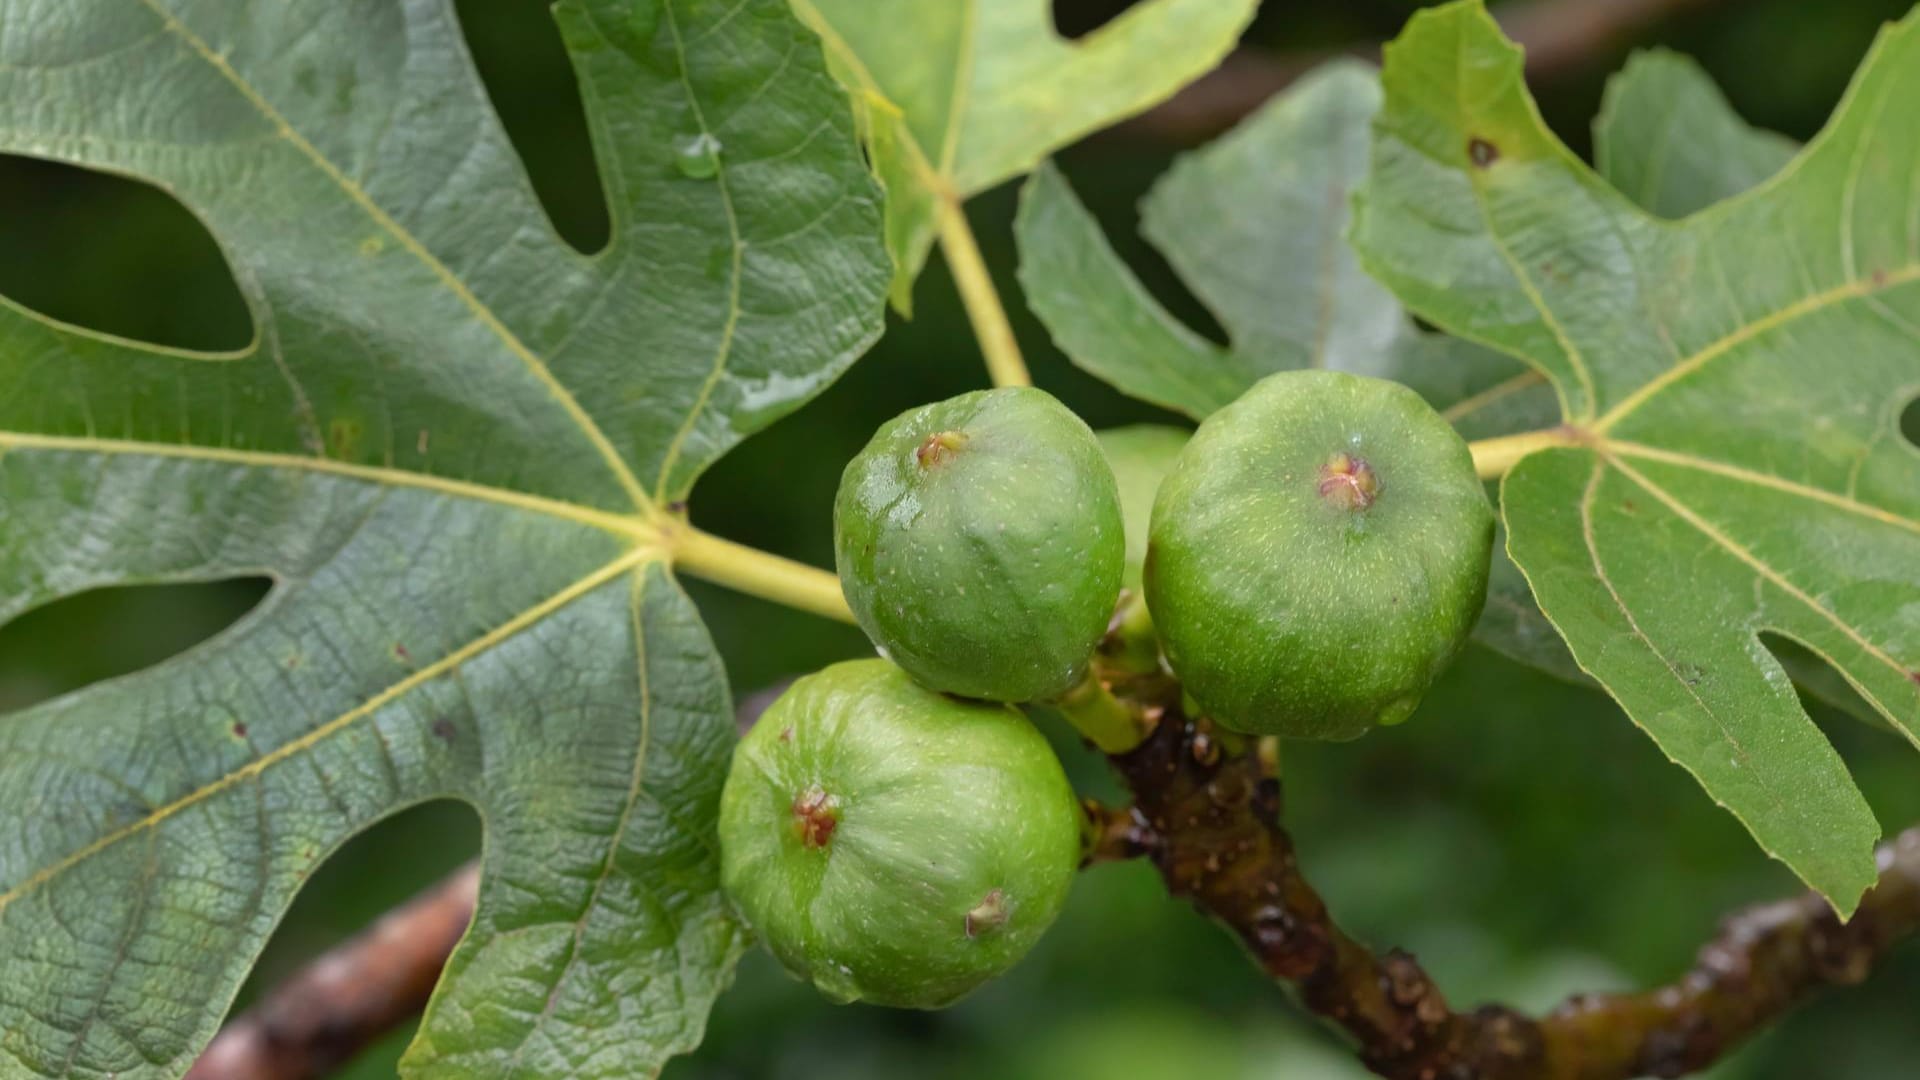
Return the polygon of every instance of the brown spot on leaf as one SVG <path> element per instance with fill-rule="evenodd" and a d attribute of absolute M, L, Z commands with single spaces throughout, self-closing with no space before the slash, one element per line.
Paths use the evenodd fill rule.
<path fill-rule="evenodd" d="M 235 722 L 232 726 L 232 733 L 237 738 L 243 739 L 247 738 L 249 729 L 247 724 L 243 722 Z"/>
<path fill-rule="evenodd" d="M 1875 268 L 1870 275 L 1870 279 L 1873 287 L 1877 289 L 1885 287 L 1888 281 L 1888 276 L 1887 271 L 1883 268 Z"/>
<path fill-rule="evenodd" d="M 1470 139 L 1468 145 L 1469 158 L 1476 167 L 1485 168 L 1497 161 L 1499 157 L 1499 150 L 1493 143 L 1486 139 L 1476 136 Z"/>
<path fill-rule="evenodd" d="M 430 729 L 433 735 L 441 740 L 451 742 L 457 734 L 457 729 L 451 721 L 443 717 L 435 720 Z"/>

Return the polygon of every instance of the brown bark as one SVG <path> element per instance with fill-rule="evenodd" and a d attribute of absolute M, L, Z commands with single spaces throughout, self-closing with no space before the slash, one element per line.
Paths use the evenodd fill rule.
<path fill-rule="evenodd" d="M 1641 1075 L 1677 1076 L 1703 1068 L 1821 988 L 1860 983 L 1887 949 L 1920 930 L 1920 825 L 1880 849 L 1881 878 L 1843 925 L 1825 901 L 1812 893 L 1734 914 L 1700 953 L 1694 968 L 1669 985 L 1635 994 L 1576 996 L 1545 1017 L 1533 1018 L 1498 1005 L 1456 1012 L 1413 956 L 1395 949 L 1379 955 L 1341 931 L 1298 865 L 1291 839 L 1279 823 L 1281 786 L 1251 755 L 1221 755 L 1210 725 L 1168 711 L 1150 740 L 1113 763 L 1136 797 L 1137 827 L 1128 835 L 1158 867 L 1169 889 L 1236 932 L 1268 974 L 1296 986 L 1306 1007 L 1344 1032 L 1373 1071 L 1397 1080 L 1618 1080 Z"/>
<path fill-rule="evenodd" d="M 223 1028 L 187 1075 L 187 1080 L 302 1080 L 325 1076 L 371 1043 L 423 1009 L 448 956 L 469 925 L 474 906 L 479 873 L 477 864 L 470 864 L 382 918 L 369 929 L 315 961 Z"/>

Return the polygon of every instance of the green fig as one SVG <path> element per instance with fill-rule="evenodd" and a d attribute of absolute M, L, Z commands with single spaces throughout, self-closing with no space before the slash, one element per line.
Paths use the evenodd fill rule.
<path fill-rule="evenodd" d="M 1151 510 L 1158 487 L 1172 467 L 1191 434 L 1183 429 L 1162 425 L 1140 424 L 1096 432 L 1096 436 L 1116 479 L 1125 533 L 1125 561 L 1122 583 L 1129 590 L 1140 590 L 1142 582 L 1142 569 L 1147 548 Z"/>
<path fill-rule="evenodd" d="M 768 709 L 737 749 L 721 802 L 720 826 L 723 884 L 740 912 L 787 968 L 834 999 L 909 1008 L 942 1008 L 1012 966 L 1028 952 L 1061 910 L 1081 856 L 1083 815 L 1050 744 L 1021 713 L 1009 706 L 946 697 L 926 689 L 884 659 L 839 663 L 798 681 Z"/>
<path fill-rule="evenodd" d="M 1170 663 L 1198 704 L 1221 724 L 1248 733 L 1341 740 L 1405 719 L 1466 639 L 1485 600 L 1494 518 L 1465 442 L 1416 393 L 1394 382 L 1307 369 L 1273 374 L 1202 423 L 1160 489 L 1153 509 L 1145 579 L 1148 604 Z"/>
<path fill-rule="evenodd" d="M 1048 394 L 1028 387 L 972 392 L 902 414 L 881 427 L 843 473 L 834 511 L 837 567 L 847 601 L 861 627 L 890 658 L 931 689 L 993 701 L 1020 702 L 1049 699 L 1075 686 L 1112 615 L 1124 560 L 1124 539 L 1115 481 L 1088 426 Z"/>

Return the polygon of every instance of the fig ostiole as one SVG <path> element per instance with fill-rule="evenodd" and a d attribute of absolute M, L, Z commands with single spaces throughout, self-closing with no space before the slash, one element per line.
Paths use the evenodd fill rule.
<path fill-rule="evenodd" d="M 1148 603 L 1169 662 L 1199 706 L 1221 724 L 1249 733 L 1341 740 L 1405 719 L 1466 639 L 1484 603 L 1495 520 L 1465 443 L 1416 393 L 1394 382 L 1314 369 L 1270 375 L 1201 425 L 1160 487 L 1152 513 L 1144 578 Z"/>
<path fill-rule="evenodd" d="M 1010 706 L 953 698 L 926 689 L 884 659 L 839 663 L 798 681 L 767 710 L 736 751 L 719 813 L 723 884 L 738 910 L 787 968 L 834 999 L 908 1008 L 942 1008 L 1011 967 L 1028 952 L 1061 910 L 1082 852 L 1083 813 L 1050 745 L 1022 714 Z"/>
<path fill-rule="evenodd" d="M 879 648 L 928 688 L 1002 703 L 1046 700 L 1077 683 L 1114 610 L 1124 562 L 1124 534 L 1115 480 L 1088 426 L 1048 394 L 1031 388 L 1004 388 L 970 393 L 904 413 L 884 425 L 844 471 L 834 510 L 837 567 L 846 599 L 860 625 Z"/>

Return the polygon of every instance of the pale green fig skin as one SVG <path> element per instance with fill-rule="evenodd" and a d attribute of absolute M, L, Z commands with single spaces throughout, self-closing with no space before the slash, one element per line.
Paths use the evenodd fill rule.
<path fill-rule="evenodd" d="M 719 813 L 723 884 L 741 914 L 788 969 L 836 1000 L 923 1009 L 944 1007 L 1019 962 L 1059 914 L 1081 856 L 1082 816 L 1076 797 L 1048 743 L 1022 714 L 1008 706 L 951 698 L 926 689 L 884 659 L 840 663 L 796 682 L 762 717 L 737 749 Z M 838 817 L 823 842 L 813 844 L 796 824 L 795 800 L 823 797 Z"/>
<path fill-rule="evenodd" d="M 1096 437 L 1115 477 L 1120 501 L 1125 539 L 1125 560 L 1122 581 L 1123 588 L 1136 591 L 1142 587 L 1142 573 L 1148 542 L 1151 511 L 1159 485 L 1170 472 L 1192 433 L 1183 429 L 1164 425 L 1141 424 L 1097 431 Z"/>
<path fill-rule="evenodd" d="M 1494 518 L 1465 442 L 1416 393 L 1390 381 L 1310 369 L 1270 375 L 1201 425 L 1156 496 L 1145 577 L 1148 604 L 1170 663 L 1201 708 L 1221 724 L 1247 733 L 1344 740 L 1405 719 L 1465 641 L 1485 601 Z M 1331 496 L 1322 493 L 1323 468 L 1341 454 L 1364 461 L 1378 484 L 1369 504 L 1352 506 L 1336 480 Z"/>
<path fill-rule="evenodd" d="M 1112 616 L 1124 562 L 1124 535 L 1115 480 L 1090 429 L 1049 394 L 1029 387 L 976 391 L 904 413 L 885 424 L 845 469 L 835 504 L 836 563 L 845 596 L 859 624 L 887 655 L 925 685 L 939 691 L 995 701 L 1024 702 L 1054 698 L 1076 684 Z M 930 438 L 945 434 L 956 444 L 921 452 Z"/>

